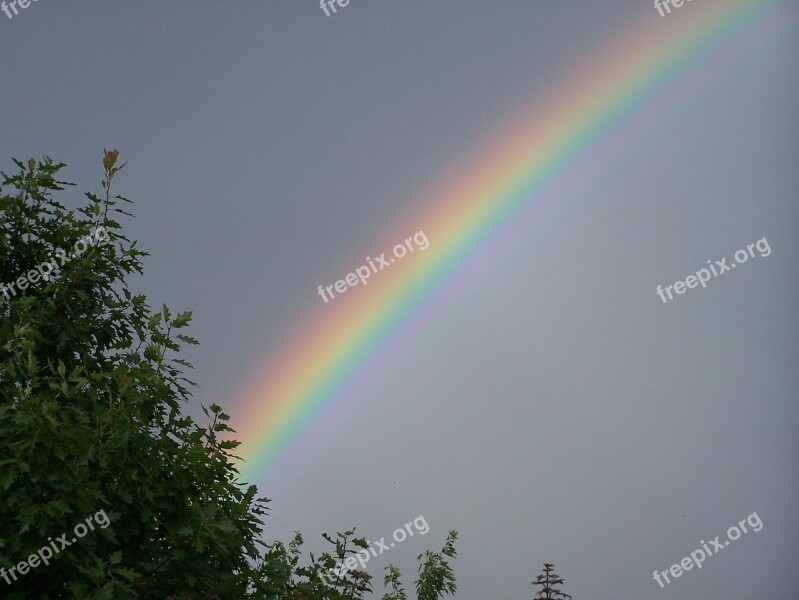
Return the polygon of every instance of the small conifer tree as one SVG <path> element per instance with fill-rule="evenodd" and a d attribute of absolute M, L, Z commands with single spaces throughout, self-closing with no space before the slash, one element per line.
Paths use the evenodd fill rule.
<path fill-rule="evenodd" d="M 532 582 L 532 585 L 540 588 L 533 600 L 557 600 L 565 598 L 571 598 L 571 596 L 565 593 L 557 587 L 564 583 L 564 579 L 554 572 L 554 565 L 551 563 L 544 563 L 544 567 L 541 574 Z"/>

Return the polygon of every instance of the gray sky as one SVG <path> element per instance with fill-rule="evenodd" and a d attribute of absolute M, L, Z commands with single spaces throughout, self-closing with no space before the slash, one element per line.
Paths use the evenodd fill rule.
<path fill-rule="evenodd" d="M 455 565 L 461 600 L 529 598 L 542 562 L 552 561 L 574 599 L 656 598 L 750 600 L 767 592 L 774 600 L 795 600 L 799 585 L 795 564 L 799 554 L 797 405 L 797 132 L 799 29 L 796 3 L 779 4 L 788 23 L 754 46 L 728 44 L 718 69 L 662 108 L 643 113 L 649 124 L 573 188 L 541 226 L 532 226 L 446 300 L 447 304 L 318 436 L 304 440 L 289 476 L 261 481 L 274 501 L 266 538 L 287 540 L 296 528 L 318 549 L 317 534 L 354 525 L 373 541 L 423 513 L 431 532 L 409 539 L 367 565 L 378 582 L 386 561 L 401 565 L 410 589 L 418 552 L 440 546 L 450 528 L 461 532 Z M 0 169 L 12 170 L 10 158 L 49 155 L 70 165 L 65 177 L 79 184 L 68 197 L 99 189 L 102 148 L 118 148 L 128 164 L 115 189 L 137 202 L 127 232 L 152 254 L 138 286 L 154 304 L 194 310 L 196 404 L 219 402 L 237 419 L 237 396 L 260 368 L 279 369 L 286 344 L 308 319 L 325 310 L 315 286 L 339 279 L 394 233 L 396 223 L 427 208 L 422 190 L 452 171 L 453 156 L 488 139 L 508 115 L 542 96 L 577 65 L 589 64 L 609 38 L 623 39 L 637 28 L 676 28 L 698 10 L 691 1 L 661 18 L 650 1 L 354 1 L 327 18 L 314 0 L 258 2 L 61 2 L 38 0 L 11 19 L 0 13 L 0 76 L 3 114 Z M 772 251 L 664 304 L 654 288 L 673 283 L 765 236 Z M 764 523 L 661 590 L 651 572 L 663 571 L 755 511 Z"/>

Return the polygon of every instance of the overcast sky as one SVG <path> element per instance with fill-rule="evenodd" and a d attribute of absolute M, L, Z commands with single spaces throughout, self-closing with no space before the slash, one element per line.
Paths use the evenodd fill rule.
<path fill-rule="evenodd" d="M 300 529 L 313 548 L 324 547 L 317 534 L 353 526 L 374 541 L 422 514 L 430 527 L 368 563 L 378 587 L 386 561 L 401 565 L 410 590 L 420 551 L 441 546 L 449 529 L 460 531 L 455 567 L 461 600 L 530 598 L 543 561 L 553 562 L 574 599 L 795 600 L 799 591 L 799 494 L 797 262 L 799 4 L 785 0 L 769 36 L 728 40 L 710 75 L 645 116 L 641 132 L 574 184 L 542 226 L 534 225 L 445 298 L 448 307 L 407 340 L 402 352 L 353 396 L 347 410 L 315 436 L 301 437 L 287 476 L 261 475 L 262 492 L 274 500 L 266 538 L 287 540 Z M 236 398 L 261 369 L 279 369 L 292 334 L 326 308 L 315 290 L 352 270 L 410 214 L 424 214 L 426 187 L 453 173 L 452 157 L 491 138 L 509 114 L 528 111 L 553 83 L 581 75 L 610 40 L 682 25 L 708 3 L 688 2 L 662 18 L 649 0 L 562 1 L 524 0 L 353 1 L 328 18 L 315 0 L 120 2 L 38 0 L 10 19 L 0 12 L 0 170 L 12 171 L 11 158 L 49 155 L 70 165 L 64 177 L 79 184 L 66 197 L 99 190 L 101 151 L 117 147 L 128 165 L 115 182 L 117 191 L 137 202 L 126 232 L 150 252 L 144 277 L 133 282 L 152 302 L 196 313 L 192 333 L 203 345 L 189 352 L 198 385 L 191 413 L 202 403 L 222 403 L 236 422 L 246 416 Z M 695 550 L 755 512 L 763 524 L 662 588 L 652 578 Z M 717 260 L 766 237 L 746 263 L 664 304 L 655 292 Z"/>

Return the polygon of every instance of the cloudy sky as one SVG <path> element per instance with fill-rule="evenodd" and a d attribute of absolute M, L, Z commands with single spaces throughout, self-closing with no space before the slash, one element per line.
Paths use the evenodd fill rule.
<path fill-rule="evenodd" d="M 442 305 L 420 326 L 413 314 L 400 326 L 401 346 L 377 372 L 354 381 L 346 403 L 303 431 L 257 482 L 273 501 L 266 539 L 286 539 L 300 529 L 314 549 L 324 547 L 317 534 L 350 527 L 375 541 L 422 514 L 430 532 L 407 539 L 367 565 L 377 582 L 387 561 L 399 564 L 410 588 L 417 553 L 441 546 L 449 529 L 460 531 L 455 568 L 461 600 L 529 598 L 542 562 L 554 562 L 574 600 L 635 598 L 795 600 L 799 584 L 797 357 L 797 209 L 799 5 L 787 0 L 764 3 L 737 32 L 694 54 L 590 149 L 598 157 L 591 169 L 566 169 L 564 192 L 534 220 L 519 222 L 507 244 L 489 240 L 435 292 Z M 511 115 L 531 115 L 554 88 L 585 77 L 596 64 L 624 58 L 627 39 L 660 35 L 730 7 L 722 1 L 688 2 L 661 17 L 649 0 L 546 2 L 542 0 L 352 1 L 328 17 L 315 0 L 119 2 L 38 0 L 9 18 L 0 12 L 1 170 L 12 171 L 11 157 L 50 156 L 69 165 L 70 202 L 99 189 L 101 151 L 117 147 L 128 164 L 115 189 L 135 201 L 136 217 L 123 224 L 149 253 L 144 277 L 132 282 L 156 304 L 196 313 L 192 333 L 203 345 L 189 352 L 199 386 L 191 408 L 218 401 L 241 427 L 251 415 L 242 399 L 264 375 L 286 368 L 286 349 L 300 332 L 357 299 L 357 288 L 325 305 L 316 288 L 336 282 L 394 239 L 398 224 L 429 213 L 436 199 L 424 192 L 466 177 L 463 155 L 489 160 L 492 137 L 512 127 Z M 661 588 L 652 577 L 717 537 L 749 516 L 749 532 Z M 757 242 L 745 262 L 664 303 L 655 291 L 696 272 Z M 614 139 L 627 117 L 635 124 L 630 135 Z"/>

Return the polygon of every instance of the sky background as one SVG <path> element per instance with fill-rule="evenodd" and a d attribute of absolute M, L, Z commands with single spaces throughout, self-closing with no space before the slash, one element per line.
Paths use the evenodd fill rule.
<path fill-rule="evenodd" d="M 572 189 L 547 216 L 445 293 L 446 309 L 408 335 L 389 365 L 364 380 L 341 411 L 293 444 L 278 468 L 255 481 L 273 501 L 265 538 L 287 540 L 300 529 L 314 550 L 326 547 L 318 534 L 355 526 L 373 541 L 422 514 L 430 527 L 367 565 L 380 591 L 384 563 L 398 564 L 410 590 L 420 551 L 440 548 L 449 529 L 460 533 L 454 565 L 461 600 L 530 598 L 543 561 L 553 562 L 575 600 L 642 598 L 795 600 L 799 591 L 799 476 L 797 217 L 799 138 L 799 4 L 775 2 L 784 23 L 755 45 L 729 43 L 712 74 L 645 115 L 639 135 L 618 148 L 587 176 L 575 174 Z M 114 189 L 137 203 L 124 228 L 147 252 L 145 276 L 132 282 L 156 306 L 195 311 L 191 334 L 203 344 L 188 351 L 198 385 L 190 413 L 213 401 L 224 405 L 235 426 L 248 418 L 241 399 L 264 372 L 280 370 L 286 348 L 307 322 L 338 308 L 324 304 L 316 293 L 395 242 L 396 225 L 428 209 L 425 189 L 459 176 L 457 157 L 478 152 L 515 114 L 528 114 L 552 87 L 585 73 L 610 41 L 647 29 L 678 27 L 699 10 L 724 10 L 724 2 L 689 2 L 662 18 L 649 1 L 354 1 L 327 18 L 314 0 L 250 2 L 60 2 L 40 0 L 10 20 L 0 12 L 0 170 L 13 171 L 12 158 L 48 155 L 69 165 L 64 178 L 79 184 L 63 195 L 76 204 L 83 192 L 100 190 L 102 149 L 118 148 L 127 164 Z M 654 290 L 667 285 L 765 236 L 772 251 L 664 305 Z M 652 577 L 755 511 L 765 524 L 661 590 Z"/>

